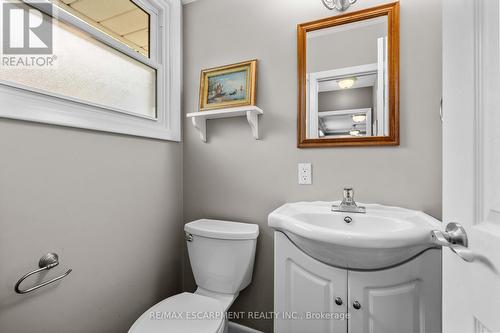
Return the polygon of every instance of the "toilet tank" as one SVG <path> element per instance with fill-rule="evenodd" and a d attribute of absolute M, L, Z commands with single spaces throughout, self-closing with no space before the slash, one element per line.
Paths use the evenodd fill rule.
<path fill-rule="evenodd" d="M 257 238 L 259 231 L 258 225 L 251 224 L 216 220 L 202 219 L 185 224 L 185 229 L 189 257 L 193 273 L 198 287 L 217 293 L 236 294 L 250 284 L 252 278 Z"/>

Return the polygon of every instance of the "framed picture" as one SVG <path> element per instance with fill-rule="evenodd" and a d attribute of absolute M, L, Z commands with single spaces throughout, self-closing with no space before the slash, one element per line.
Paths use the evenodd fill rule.
<path fill-rule="evenodd" d="M 255 105 L 256 97 L 256 74 L 257 60 L 243 62 L 220 67 L 203 70 L 201 71 L 200 86 L 200 111 L 251 105 Z"/>

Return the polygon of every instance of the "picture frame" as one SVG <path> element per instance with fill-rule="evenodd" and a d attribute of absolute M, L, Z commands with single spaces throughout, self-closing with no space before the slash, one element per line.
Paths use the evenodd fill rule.
<path fill-rule="evenodd" d="M 244 106 L 255 105 L 256 97 L 257 59 L 246 61 L 208 69 L 201 70 L 200 83 L 200 93 L 199 110 L 202 111 Z"/>

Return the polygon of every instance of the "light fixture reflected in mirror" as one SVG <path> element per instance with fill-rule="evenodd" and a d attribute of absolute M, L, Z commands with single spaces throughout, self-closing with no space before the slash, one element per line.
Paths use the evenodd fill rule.
<path fill-rule="evenodd" d="M 347 78 L 338 81 L 338 86 L 342 89 L 347 89 L 352 88 L 356 80 L 356 78 Z"/>
<path fill-rule="evenodd" d="M 358 115 L 353 115 L 352 118 L 353 122 L 357 123 L 361 123 L 366 121 L 366 115 L 362 114 L 356 114 Z"/>
<path fill-rule="evenodd" d="M 326 7 L 331 10 L 335 9 L 340 12 L 347 10 L 350 6 L 352 4 L 356 2 L 356 0 L 322 0 L 322 1 L 325 6 Z"/>
<path fill-rule="evenodd" d="M 356 125 L 353 125 L 349 132 L 349 135 L 354 136 L 358 136 L 360 135 L 360 131 L 361 130 L 357 129 Z"/>

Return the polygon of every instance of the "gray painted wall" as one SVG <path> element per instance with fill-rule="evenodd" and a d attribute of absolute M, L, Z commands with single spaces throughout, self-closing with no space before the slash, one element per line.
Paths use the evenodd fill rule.
<path fill-rule="evenodd" d="M 431 0 L 401 1 L 401 147 L 319 149 L 301 150 L 296 148 L 296 24 L 332 15 L 319 1 L 291 0 L 284 7 L 281 1 L 205 0 L 186 5 L 184 17 L 184 97 L 185 113 L 197 110 L 199 69 L 255 58 L 259 59 L 258 105 L 266 111 L 261 120 L 262 141 L 255 141 L 244 118 L 210 120 L 208 128 L 209 144 L 203 144 L 189 122 L 185 123 L 184 155 L 181 144 L 0 119 L 0 249 L 0 331 L 21 333 L 124 332 L 136 318 L 154 303 L 180 291 L 180 257 L 185 248 L 180 228 L 183 186 L 185 222 L 204 217 L 258 223 L 261 228 L 253 283 L 242 292 L 232 311 L 273 311 L 273 232 L 267 226 L 267 213 L 286 202 L 305 200 L 330 200 L 339 199 L 343 185 L 354 185 L 359 201 L 398 205 L 422 210 L 437 217 L 441 216 L 441 129 L 437 113 L 441 91 L 441 3 Z M 48 275 L 54 275 L 71 266 L 73 273 L 55 286 L 24 296 L 14 294 L 13 285 L 22 274 L 36 267 L 38 258 L 50 250 L 61 255 L 61 265 Z M 297 164 L 300 160 L 312 162 L 314 185 L 297 186 Z M 243 323 L 266 332 L 272 332 L 272 321 L 242 319 Z M 195 290 L 187 259 L 184 263 L 184 290 Z M 368 0 L 353 6 L 352 11 L 377 4 L 380 0 Z"/>
<path fill-rule="evenodd" d="M 245 118 L 223 119 L 208 121 L 208 144 L 202 143 L 190 122 L 185 121 L 184 162 L 184 222 L 200 218 L 218 218 L 259 224 L 261 229 L 259 239 L 253 283 L 241 293 L 231 310 L 238 311 L 273 311 L 273 231 L 267 227 L 267 214 L 286 202 L 305 200 L 339 200 L 344 185 L 352 185 L 356 190 L 356 198 L 363 202 L 374 202 L 422 210 L 436 217 L 441 217 L 441 126 L 438 115 L 441 92 L 441 2 L 433 0 L 401 0 L 401 145 L 397 147 L 296 149 L 296 90 L 296 24 L 337 14 L 324 8 L 320 1 L 302 0 L 279 1 L 259 0 L 202 0 L 184 6 L 184 112 L 196 111 L 198 99 L 199 73 L 201 69 L 257 58 L 259 62 L 257 103 L 265 112 L 261 119 L 262 141 L 254 141 Z M 297 186 L 297 163 L 302 161 L 313 162 L 313 186 Z M 239 322 L 266 332 L 272 332 L 272 322 L 268 320 L 245 320 Z M 189 265 L 186 260 L 184 282 L 186 291 L 195 288 Z M 382 3 L 378 0 L 365 0 L 352 6 L 352 11 Z"/>
<path fill-rule="evenodd" d="M 0 263 L 0 332 L 11 333 L 108 333 L 126 332 L 132 323 L 149 307 L 160 300 L 180 291 L 183 239 L 181 231 L 182 209 L 182 144 L 147 139 L 0 119 Z M 74 268 L 73 272 L 61 282 L 28 295 L 16 295 L 13 289 L 15 283 L 24 274 L 37 267 L 38 259 L 50 250 L 60 254 L 61 264 L 50 272 L 45 278 L 59 275 L 68 268 Z"/>
<path fill-rule="evenodd" d="M 318 112 L 329 111 L 334 111 L 352 109 L 369 108 L 373 108 L 373 87 L 363 87 L 365 88 L 348 89 L 332 91 L 322 92 L 318 93 Z"/>
<path fill-rule="evenodd" d="M 361 27 L 357 27 L 351 30 L 347 30 L 307 39 L 306 71 L 309 73 L 362 65 L 377 63 L 378 42 L 378 38 L 387 36 L 387 22 Z"/>

